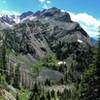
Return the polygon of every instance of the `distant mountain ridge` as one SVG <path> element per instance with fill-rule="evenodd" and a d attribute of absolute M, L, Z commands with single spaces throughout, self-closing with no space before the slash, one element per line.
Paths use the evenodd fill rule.
<path fill-rule="evenodd" d="M 57 20 L 62 21 L 71 21 L 70 15 L 66 12 L 62 12 L 61 14 L 61 10 L 54 7 L 51 9 L 46 9 L 42 11 L 37 11 L 39 12 L 34 13 L 31 11 L 25 12 L 20 15 L 2 15 L 0 16 L 0 20 L 2 23 L 6 23 L 10 25 L 14 25 L 12 24 L 23 22 L 21 21 L 25 19 L 30 20 L 31 17 L 37 17 L 37 18 L 41 17 L 45 18 L 43 17 L 53 17 Z"/>

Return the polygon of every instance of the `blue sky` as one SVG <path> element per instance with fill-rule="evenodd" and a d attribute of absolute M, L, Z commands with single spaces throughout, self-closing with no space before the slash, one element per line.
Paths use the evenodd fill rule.
<path fill-rule="evenodd" d="M 93 15 L 97 18 L 99 18 L 100 16 L 100 12 L 99 14 L 100 8 L 100 0 L 0 0 L 0 10 L 13 10 L 18 12 L 22 12 L 30 10 L 34 11 L 34 12 L 43 8 L 43 5 L 46 6 L 42 3 L 44 3 L 49 7 L 55 6 L 55 7 L 66 10 L 66 11 L 70 11 L 79 13 L 81 12 L 85 12 L 89 14 Z"/>
<path fill-rule="evenodd" d="M 92 35 L 95 36 L 97 35 L 97 30 L 100 20 L 100 6 L 99 8 L 100 4 L 100 0 L 0 0 L 0 12 L 3 13 L 12 13 L 16 14 L 28 11 L 31 11 L 36 12 L 37 10 L 41 10 L 45 8 L 56 7 L 62 9 L 62 11 L 67 11 L 69 12 L 71 16 L 74 21 L 78 21 L 85 30 L 92 36 Z"/>

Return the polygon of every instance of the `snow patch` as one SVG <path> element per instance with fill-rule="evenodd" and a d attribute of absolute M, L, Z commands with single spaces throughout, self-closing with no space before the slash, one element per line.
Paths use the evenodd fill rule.
<path fill-rule="evenodd" d="M 31 21 L 37 18 L 36 16 L 27 16 L 26 18 L 22 19 L 22 22 L 26 20 L 30 20 Z"/>
<path fill-rule="evenodd" d="M 64 61 L 60 61 L 59 60 L 58 65 L 64 64 L 65 66 L 66 62 Z"/>
<path fill-rule="evenodd" d="M 19 17 L 17 16 L 16 15 L 14 19 L 13 19 L 16 24 L 17 24 L 21 22 Z"/>
<path fill-rule="evenodd" d="M 77 40 L 79 43 L 83 43 L 83 41 L 79 39 Z"/>

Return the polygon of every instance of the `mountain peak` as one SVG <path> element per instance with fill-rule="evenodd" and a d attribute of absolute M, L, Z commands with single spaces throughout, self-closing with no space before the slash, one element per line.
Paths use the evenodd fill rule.
<path fill-rule="evenodd" d="M 61 10 L 55 7 L 53 7 L 45 10 L 48 12 L 57 13 L 59 13 L 61 12 Z"/>
<path fill-rule="evenodd" d="M 33 16 L 35 14 L 31 11 L 27 11 L 29 12 L 25 12 L 21 14 L 20 18 L 22 19 L 28 16 Z"/>
<path fill-rule="evenodd" d="M 53 8 L 45 9 L 43 11 L 39 11 L 34 14 L 36 16 L 40 18 L 42 18 L 46 17 L 51 18 L 58 21 L 68 22 L 72 20 L 71 19 L 69 13 L 65 12 L 63 12 L 59 9 L 55 7 L 51 7 Z"/>

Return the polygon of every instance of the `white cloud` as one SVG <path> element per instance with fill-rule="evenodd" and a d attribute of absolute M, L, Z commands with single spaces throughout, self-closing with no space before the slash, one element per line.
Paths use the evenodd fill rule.
<path fill-rule="evenodd" d="M 97 37 L 98 33 L 98 28 L 100 24 L 100 20 L 95 18 L 95 17 L 92 16 L 86 13 L 81 13 L 77 14 L 70 12 L 69 13 L 73 21 L 79 22 L 81 26 L 82 26 L 84 30 L 86 30 L 87 33 L 92 37 Z"/>
<path fill-rule="evenodd" d="M 6 10 L 1 10 L 0 13 L 0 15 L 20 15 L 20 13 L 18 12 Z"/>
<path fill-rule="evenodd" d="M 50 8 L 51 1 L 49 0 L 39 0 L 39 2 L 40 2 L 43 9 L 46 9 Z"/>
<path fill-rule="evenodd" d="M 46 1 L 44 0 L 39 0 L 39 2 L 44 3 Z"/>
<path fill-rule="evenodd" d="M 48 5 L 49 4 L 52 2 L 48 0 L 46 1 Z"/>
<path fill-rule="evenodd" d="M 63 10 L 62 8 L 61 12 L 65 12 L 64 8 Z"/>
<path fill-rule="evenodd" d="M 46 4 L 44 4 L 43 7 L 44 9 L 48 9 L 48 5 Z"/>
<path fill-rule="evenodd" d="M 2 1 L 5 5 L 6 1 L 5 0 Z"/>
<path fill-rule="evenodd" d="M 5 4 L 6 2 L 6 0 L 0 0 L 0 4 L 1 3 Z"/>

